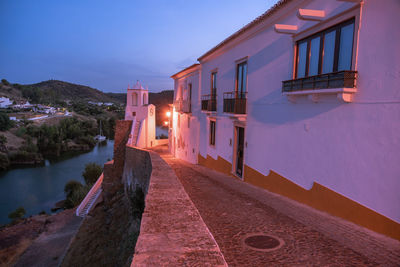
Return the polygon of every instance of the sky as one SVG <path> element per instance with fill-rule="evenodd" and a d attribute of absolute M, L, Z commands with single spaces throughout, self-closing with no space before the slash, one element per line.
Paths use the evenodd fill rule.
<path fill-rule="evenodd" d="M 173 89 L 173 81 L 171 75 L 196 62 L 199 57 L 271 7 L 278 0 L 103 0 L 0 0 L 0 79 L 4 78 L 13 83 L 28 84 L 53 79 L 85 85 L 107 92 L 125 92 L 128 84 L 132 85 L 138 80 L 154 92 Z"/>

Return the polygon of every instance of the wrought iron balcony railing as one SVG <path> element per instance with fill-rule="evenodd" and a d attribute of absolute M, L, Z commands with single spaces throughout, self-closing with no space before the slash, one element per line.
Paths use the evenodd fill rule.
<path fill-rule="evenodd" d="M 223 111 L 227 113 L 242 114 L 246 114 L 246 110 L 247 92 L 242 92 L 234 91 L 232 92 L 228 92 L 224 93 L 223 107 Z"/>
<path fill-rule="evenodd" d="M 216 95 L 215 94 L 211 95 L 212 94 L 208 95 L 202 95 L 201 100 L 201 110 L 204 111 L 216 111 L 217 103 Z"/>
<path fill-rule="evenodd" d="M 335 88 L 352 88 L 356 87 L 357 71 L 341 71 L 337 72 L 311 76 L 292 80 L 282 81 L 282 92 L 286 93 L 306 90 L 313 90 Z"/>

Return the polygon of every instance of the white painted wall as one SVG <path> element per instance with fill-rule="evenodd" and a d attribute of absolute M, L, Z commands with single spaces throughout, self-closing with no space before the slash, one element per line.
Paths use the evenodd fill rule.
<path fill-rule="evenodd" d="M 176 157 L 186 160 L 192 163 L 197 163 L 198 150 L 199 130 L 200 123 L 198 119 L 201 111 L 199 83 L 199 71 L 197 69 L 188 74 L 175 80 L 175 85 L 174 100 L 182 99 L 185 100 L 189 100 L 188 84 L 192 83 L 191 114 L 187 113 L 181 113 L 174 111 L 173 114 L 173 125 L 171 141 L 172 145 L 172 150 L 175 154 Z M 191 123 L 188 123 L 189 119 Z"/>
<path fill-rule="evenodd" d="M 141 128 L 139 133 L 137 142 L 136 146 L 144 148 L 149 147 L 155 146 L 155 138 L 156 132 L 155 115 L 156 113 L 154 105 L 148 103 L 148 90 L 141 87 L 139 83 L 136 86 L 141 89 L 127 89 L 127 103 L 125 113 L 125 120 L 135 120 L 141 122 Z M 137 94 L 137 103 L 133 103 L 133 94 Z M 135 112 L 137 116 L 133 116 L 133 112 Z"/>
<path fill-rule="evenodd" d="M 209 126 L 207 115 L 200 111 L 192 113 L 198 122 L 198 140 L 189 132 L 179 129 L 186 143 L 198 144 L 199 153 L 204 157 L 210 154 L 215 160 L 219 156 L 232 163 L 233 148 L 228 140 L 234 137 L 233 119 L 222 112 L 223 104 L 223 93 L 235 90 L 235 61 L 248 56 L 248 97 L 245 141 L 248 145 L 245 149 L 245 164 L 266 175 L 273 170 L 306 189 L 310 189 L 314 181 L 335 191 L 400 223 L 400 210 L 395 203 L 400 203 L 400 102 L 400 33 L 397 29 L 399 24 L 400 4 L 399 0 L 372 1 L 365 0 L 361 17 L 357 52 L 358 90 L 353 103 L 341 103 L 334 95 L 321 97 L 320 103 L 314 103 L 305 97 L 300 97 L 296 103 L 290 103 L 281 91 L 282 81 L 292 79 L 293 75 L 294 39 L 289 35 L 277 34 L 273 29 L 274 23 L 298 25 L 300 33 L 319 22 L 298 20 L 296 13 L 299 8 L 324 9 L 328 19 L 352 8 L 355 4 L 338 1 L 313 0 L 315 1 L 294 1 L 262 23 L 255 32 L 250 31 L 240 37 L 241 42 L 233 41 L 201 62 L 200 95 L 209 94 L 211 71 L 218 69 L 216 129 L 217 135 L 215 147 L 209 147 Z M 190 161 L 185 152 L 178 149 L 176 156 Z M 176 90 L 183 81 L 174 81 Z"/>

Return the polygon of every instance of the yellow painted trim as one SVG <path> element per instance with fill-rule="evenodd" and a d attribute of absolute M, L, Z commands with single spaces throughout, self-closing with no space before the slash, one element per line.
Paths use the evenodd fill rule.
<path fill-rule="evenodd" d="M 266 176 L 246 165 L 244 167 L 244 181 L 267 190 L 287 197 L 294 200 L 330 214 L 347 220 L 376 232 L 380 233 L 395 239 L 400 240 L 400 224 L 362 205 L 322 185 L 315 182 L 309 191 L 292 182 L 288 179 L 271 170 L 268 176 Z M 226 174 L 231 175 L 232 164 L 219 156 L 216 160 L 209 156 L 205 158 L 198 154 L 198 162 L 199 164 Z"/>
<path fill-rule="evenodd" d="M 199 154 L 198 155 L 198 162 L 199 164 L 211 169 L 221 172 L 225 174 L 231 175 L 232 167 L 231 163 L 230 163 L 224 159 L 222 157 L 218 156 L 217 160 L 213 159 L 211 156 L 207 155 L 206 159 Z"/>

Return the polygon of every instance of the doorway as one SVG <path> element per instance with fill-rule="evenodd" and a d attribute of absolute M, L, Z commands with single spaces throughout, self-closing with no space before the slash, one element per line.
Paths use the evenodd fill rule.
<path fill-rule="evenodd" d="M 235 127 L 236 129 L 236 154 L 236 169 L 235 171 L 236 175 L 237 175 L 242 178 L 243 172 L 244 152 L 244 128 L 242 127 Z"/>

